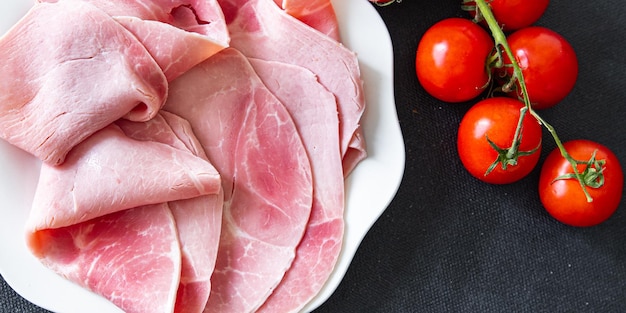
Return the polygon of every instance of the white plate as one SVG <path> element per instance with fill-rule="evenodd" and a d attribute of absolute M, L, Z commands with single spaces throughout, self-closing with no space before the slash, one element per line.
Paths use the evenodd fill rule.
<path fill-rule="evenodd" d="M 345 45 L 358 53 L 363 78 L 365 82 L 365 94 L 367 106 L 363 122 L 367 144 L 368 158 L 360 163 L 347 180 L 346 225 L 345 243 L 338 263 L 331 277 L 318 296 L 306 306 L 305 311 L 313 310 L 326 301 L 338 286 L 348 268 L 357 249 L 366 233 L 386 208 L 398 189 L 403 174 L 405 162 L 404 145 L 395 107 L 393 84 L 393 58 L 391 41 L 385 25 L 373 6 L 366 0 L 333 0 L 340 24 L 341 34 Z M 46 309 L 60 313 L 75 313 L 92 312 L 113 313 L 122 311 L 104 299 L 58 276 L 40 264 L 30 253 L 25 246 L 23 226 L 28 215 L 38 176 L 39 162 L 20 150 L 0 140 L 0 273 L 14 290 L 28 300 Z M 23 0 L 1 0 L 0 5 L 0 35 L 4 33 L 26 13 L 31 4 Z"/>

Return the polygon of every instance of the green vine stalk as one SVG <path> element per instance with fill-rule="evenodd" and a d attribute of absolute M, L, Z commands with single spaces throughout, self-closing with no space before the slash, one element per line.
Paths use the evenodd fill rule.
<path fill-rule="evenodd" d="M 591 163 L 595 164 L 599 162 L 594 159 L 595 155 L 588 161 L 580 161 L 576 160 L 569 154 L 558 136 L 554 127 L 547 122 L 532 108 L 522 71 L 508 44 L 506 36 L 500 27 L 489 6 L 486 0 L 463 0 L 463 5 L 474 2 L 476 11 L 476 19 L 484 19 L 488 26 L 494 39 L 497 56 L 494 62 L 496 67 L 500 67 L 505 66 L 502 56 L 503 52 L 511 62 L 513 69 L 513 74 L 508 84 L 510 87 L 517 82 L 522 96 L 522 100 L 525 105 L 520 111 L 520 121 L 517 127 L 513 142 L 511 148 L 518 147 L 521 136 L 521 122 L 526 115 L 529 114 L 548 130 L 555 142 L 561 154 L 572 166 L 573 173 L 558 179 L 568 179 L 573 178 L 577 179 L 589 203 L 593 201 L 586 187 L 597 188 L 602 186 L 602 177 L 596 177 L 600 183 L 591 184 L 586 181 L 590 180 L 585 178 Z M 587 164 L 587 168 L 582 174 L 578 169 L 578 164 Z M 469 8 L 464 5 L 464 9 Z M 600 170 L 599 175 L 602 175 Z"/>

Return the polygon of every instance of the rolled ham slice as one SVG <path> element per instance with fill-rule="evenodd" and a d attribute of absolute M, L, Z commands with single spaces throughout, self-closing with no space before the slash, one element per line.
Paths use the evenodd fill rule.
<path fill-rule="evenodd" d="M 48 164 L 55 165 L 63 162 L 68 151 L 90 135 L 122 117 L 136 121 L 146 121 L 153 117 L 163 104 L 167 95 L 167 81 L 161 69 L 143 45 L 134 35 L 108 15 L 88 3 L 59 1 L 55 3 L 37 3 L 0 41 L 0 137 L 29 152 Z"/>

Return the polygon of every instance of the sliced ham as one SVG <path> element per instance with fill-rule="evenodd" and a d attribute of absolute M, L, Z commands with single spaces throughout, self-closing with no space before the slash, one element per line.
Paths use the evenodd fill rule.
<path fill-rule="evenodd" d="M 223 201 L 223 194 L 220 187 L 219 193 L 174 201 L 168 203 L 174 217 L 180 243 L 182 257 L 180 283 L 178 287 L 174 313 L 185 313 L 202 312 L 208 299 L 211 288 L 211 276 L 214 269 L 221 231 L 221 224 Z M 162 110 L 159 115 L 150 121 L 143 123 L 137 123 L 121 120 L 115 123 L 120 126 L 127 136 L 138 140 L 157 141 L 179 149 L 189 151 L 194 155 L 207 159 L 206 155 L 187 121 L 175 115 Z"/>
<path fill-rule="evenodd" d="M 126 136 L 117 125 L 111 125 L 91 136 L 73 149 L 64 163 L 59 166 L 43 165 L 29 218 L 27 222 L 28 228 L 34 230 L 67 226 L 114 212 L 139 206 L 195 197 L 208 194 L 218 194 L 220 187 L 220 176 L 210 163 L 186 151 L 182 151 L 164 144 L 147 141 L 135 140 Z"/>
<path fill-rule="evenodd" d="M 224 192 L 224 205 L 222 233 L 215 270 L 212 277 L 212 289 L 205 312 L 248 312 L 257 309 L 281 280 L 295 257 L 295 250 L 302 238 L 311 212 L 313 190 L 310 163 L 301 139 L 288 111 L 262 83 L 245 57 L 236 50 L 228 48 L 217 54 L 172 82 L 168 100 L 164 108 L 188 120 L 212 163 L 221 174 Z"/>
<path fill-rule="evenodd" d="M 219 175 L 209 163 L 185 120 L 163 111 L 150 121 L 141 123 L 122 120 L 98 132 L 81 143 L 70 152 L 65 163 L 59 166 L 42 165 L 40 180 L 27 226 L 29 247 L 42 263 L 63 276 L 105 297 L 127 312 L 202 312 L 210 291 L 210 277 L 214 267 L 221 228 L 221 212 L 223 200 Z"/>
<path fill-rule="evenodd" d="M 340 41 L 340 37 L 337 16 L 330 0 L 274 0 L 285 12 L 324 34 L 337 41 Z"/>
<path fill-rule="evenodd" d="M 168 80 L 171 81 L 192 67 L 228 46 L 230 39 L 221 9 L 216 0 L 177 0 L 171 1 L 153 0 L 37 0 L 40 2 L 73 1 L 81 1 L 90 3 L 112 16 L 138 38 L 148 50 L 163 70 Z"/>
<path fill-rule="evenodd" d="M 122 117 L 136 121 L 144 121 L 153 117 L 164 103 L 167 93 L 167 81 L 159 66 L 135 36 L 109 16 L 88 3 L 59 1 L 55 3 L 38 3 L 6 34 L 0 40 L 0 109 L 0 137 L 52 165 L 62 163 L 68 151 L 90 135 Z"/>
<path fill-rule="evenodd" d="M 171 25 L 161 22 L 141 19 L 129 16 L 118 16 L 114 18 L 121 24 L 135 34 L 150 53 L 162 69 L 169 82 L 173 80 L 191 68 L 228 46 L 228 42 L 217 42 L 197 33 L 189 32 L 173 27 Z"/>
<path fill-rule="evenodd" d="M 42 159 L 41 175 L 26 226 L 28 248 L 42 263 L 64 277 L 110 300 L 126 312 L 298 312 L 321 290 L 333 270 L 341 250 L 344 228 L 344 178 L 366 156 L 360 121 L 365 108 L 357 56 L 340 44 L 333 6 L 329 0 L 36 0 L 35 6 L 11 31 L 0 39 L 1 76 L 0 89 L 0 137 Z"/>
<path fill-rule="evenodd" d="M 146 20 L 159 21 L 189 32 L 194 32 L 212 39 L 217 42 L 227 43 L 229 39 L 226 27 L 220 7 L 216 0 L 35 0 L 39 2 L 87 2 L 99 8 L 111 16 L 131 16 Z"/>
<path fill-rule="evenodd" d="M 296 257 L 291 267 L 284 278 L 258 312 L 299 312 L 321 289 L 333 270 L 339 256 L 343 240 L 344 222 L 343 216 L 344 208 L 344 187 L 339 140 L 337 109 L 334 96 L 318 82 L 315 75 L 302 67 L 276 62 L 251 59 L 251 63 L 256 72 L 268 88 L 284 104 L 291 115 L 302 138 L 311 162 L 314 186 L 312 213 L 304 236 L 296 251 Z"/>
<path fill-rule="evenodd" d="M 358 162 L 366 156 L 365 143 L 360 126 L 360 120 L 365 108 L 359 65 L 355 54 L 334 40 L 310 27 L 284 12 L 271 0 L 218 0 L 224 13 L 231 36 L 231 46 L 237 49 L 247 56 L 267 60 L 277 61 L 301 66 L 310 70 L 318 76 L 320 83 L 335 95 L 337 101 L 340 121 L 340 140 L 344 171 L 347 176 Z"/>
<path fill-rule="evenodd" d="M 42 263 L 57 273 L 83 287 L 102 295 L 127 313 L 173 312 L 180 276 L 181 256 L 177 238 L 177 232 L 174 219 L 166 202 L 121 211 L 70 226 L 40 231 L 34 234 L 39 247 L 37 253 Z"/>

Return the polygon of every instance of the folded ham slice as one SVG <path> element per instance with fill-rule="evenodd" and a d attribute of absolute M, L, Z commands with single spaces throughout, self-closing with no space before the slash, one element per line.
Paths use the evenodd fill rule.
<path fill-rule="evenodd" d="M 355 54 L 331 38 L 315 30 L 284 12 L 271 0 L 218 0 L 225 16 L 231 37 L 231 46 L 242 52 L 245 56 L 297 65 L 307 68 L 317 75 L 320 83 L 335 95 L 337 101 L 340 121 L 340 141 L 345 176 L 366 156 L 365 143 L 360 125 L 360 120 L 365 108 L 364 98 L 358 60 Z"/>
<path fill-rule="evenodd" d="M 285 12 L 324 34 L 337 41 L 340 41 L 340 37 L 337 16 L 330 0 L 274 0 Z"/>
<path fill-rule="evenodd" d="M 343 216 L 344 208 L 344 183 L 342 171 L 341 155 L 339 149 L 339 124 L 335 99 L 333 95 L 317 81 L 317 77 L 309 71 L 301 67 L 278 62 L 251 59 L 251 64 L 268 89 L 283 103 L 293 118 L 306 148 L 311 161 L 314 185 L 312 213 L 304 236 L 296 251 L 296 258 L 284 278 L 258 312 L 299 312 L 321 289 L 333 270 L 339 256 L 343 240 L 344 222 Z"/>
<path fill-rule="evenodd" d="M 86 138 L 121 117 L 136 121 L 144 121 L 153 117 L 164 103 L 167 93 L 167 81 L 161 69 L 143 45 L 135 36 L 108 15 L 88 3 L 59 1 L 55 3 L 38 3 L 6 34 L 0 40 L 0 131 L 0 137 L 12 144 L 31 153 L 48 164 L 61 164 L 69 150 Z"/>
<path fill-rule="evenodd" d="M 39 231 L 31 235 L 31 245 L 36 240 L 37 246 L 35 251 L 43 264 L 57 273 L 83 287 L 102 295 L 127 313 L 173 312 L 180 277 L 181 257 L 177 236 L 176 224 L 167 203 L 160 203 L 117 212 L 70 226 Z"/>
<path fill-rule="evenodd" d="M 194 66 L 228 46 L 228 42 L 218 42 L 199 34 L 182 30 L 162 22 L 141 19 L 129 16 L 118 16 L 114 18 L 132 32 L 142 43 L 154 58 L 161 68 L 169 81 L 173 80 Z"/>
<path fill-rule="evenodd" d="M 211 288 L 211 276 L 214 269 L 220 237 L 223 200 L 223 194 L 220 186 L 219 193 L 174 201 L 168 203 L 175 220 L 180 243 L 182 260 L 180 278 L 174 312 L 179 313 L 187 313 L 202 312 L 208 299 Z M 155 118 L 145 123 L 138 123 L 121 120 L 115 123 L 130 137 L 138 140 L 157 141 L 182 150 L 187 151 L 206 160 L 206 155 L 187 121 L 175 115 L 162 110 Z"/>
<path fill-rule="evenodd" d="M 221 10 L 216 0 L 35 0 L 38 2 L 87 2 L 99 8 L 111 16 L 131 16 L 146 20 L 158 21 L 169 24 L 176 27 L 189 32 L 194 32 L 223 43 L 228 41 L 228 34 Z"/>
<path fill-rule="evenodd" d="M 228 46 L 230 39 L 221 9 L 216 0 L 81 0 L 37 0 L 41 2 L 67 1 L 71 2 L 80 1 L 87 2 L 99 8 L 109 15 L 113 17 L 136 36 L 148 50 L 163 70 L 168 80 L 171 81 L 192 67 Z"/>
<path fill-rule="evenodd" d="M 206 158 L 185 121 L 167 112 L 163 112 L 150 121 L 141 123 L 121 120 L 96 133 L 74 148 L 68 155 L 66 162 L 59 166 L 42 165 L 40 179 L 27 225 L 28 243 L 33 254 L 41 259 L 42 263 L 63 276 L 105 297 L 127 312 L 184 312 L 202 312 L 210 291 L 210 276 L 214 267 L 221 228 L 221 211 L 223 202 L 220 177 Z"/>
<path fill-rule="evenodd" d="M 153 204 L 211 194 L 218 194 L 220 187 L 220 176 L 210 163 L 186 151 L 182 151 L 163 144 L 137 140 L 127 137 L 117 125 L 110 125 L 92 136 L 72 150 L 64 164 L 57 166 L 43 165 L 29 218 L 27 222 L 28 228 L 34 230 L 67 226 L 118 211 L 148 204 Z"/>
<path fill-rule="evenodd" d="M 311 211 L 313 190 L 310 163 L 305 149 L 292 119 L 285 107 L 270 93 L 257 76 L 246 58 L 236 50 L 227 48 L 184 74 L 171 83 L 170 96 L 164 108 L 188 120 L 212 163 L 221 174 L 224 191 L 224 205 L 222 233 L 215 270 L 212 277 L 212 289 L 205 312 L 248 312 L 257 309 L 281 280 L 294 259 L 296 248 L 303 236 Z"/>

